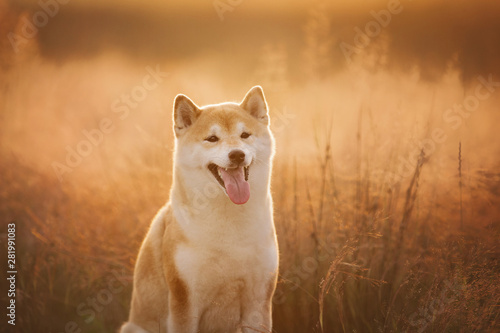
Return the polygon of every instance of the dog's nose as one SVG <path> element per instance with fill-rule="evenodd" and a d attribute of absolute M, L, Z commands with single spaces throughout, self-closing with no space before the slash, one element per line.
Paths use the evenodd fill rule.
<path fill-rule="evenodd" d="M 232 163 L 239 164 L 243 162 L 245 158 L 245 154 L 243 151 L 239 150 L 232 150 L 228 155 L 229 158 Z"/>

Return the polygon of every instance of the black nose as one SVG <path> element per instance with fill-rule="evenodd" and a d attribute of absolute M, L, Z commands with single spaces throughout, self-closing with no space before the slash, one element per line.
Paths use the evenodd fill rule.
<path fill-rule="evenodd" d="M 243 162 L 245 158 L 245 154 L 243 151 L 239 150 L 232 150 L 228 155 L 229 158 L 232 163 L 234 163 L 239 164 Z"/>

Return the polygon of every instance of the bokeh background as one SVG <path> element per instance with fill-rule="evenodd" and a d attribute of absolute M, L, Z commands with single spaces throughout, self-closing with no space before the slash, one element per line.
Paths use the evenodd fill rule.
<path fill-rule="evenodd" d="M 402 0 L 398 1 L 302 1 L 226 0 L 194 1 L 0 0 L 0 211 L 2 248 L 6 248 L 7 224 L 15 221 L 17 232 L 17 325 L 0 324 L 10 332 L 115 332 L 128 315 L 133 269 L 138 248 L 156 211 L 168 200 L 171 178 L 173 139 L 171 117 L 172 102 L 177 93 L 187 94 L 199 105 L 241 100 L 251 86 L 261 84 L 268 100 L 277 149 L 273 178 L 276 223 L 281 254 L 280 279 L 274 302 L 274 332 L 498 332 L 499 280 L 500 156 L 500 3 L 493 1 Z"/>

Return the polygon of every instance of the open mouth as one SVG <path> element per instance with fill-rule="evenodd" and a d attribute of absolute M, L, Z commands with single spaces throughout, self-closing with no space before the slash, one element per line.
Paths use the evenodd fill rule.
<path fill-rule="evenodd" d="M 245 167 L 242 166 L 233 168 L 223 168 L 213 163 L 208 165 L 208 168 L 218 182 L 225 190 L 228 196 L 233 203 L 238 204 L 243 204 L 247 202 L 250 196 L 250 186 L 248 182 L 249 170 L 249 166 Z"/>

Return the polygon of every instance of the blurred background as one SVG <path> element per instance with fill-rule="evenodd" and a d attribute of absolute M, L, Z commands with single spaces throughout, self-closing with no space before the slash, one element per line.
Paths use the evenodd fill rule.
<path fill-rule="evenodd" d="M 0 140 L 1 220 L 6 224 L 16 220 L 18 236 L 18 325 L 8 332 L 64 332 L 68 322 L 74 322 L 82 332 L 114 332 L 127 317 L 133 267 L 138 248 L 157 209 L 168 200 L 173 148 L 171 109 L 175 94 L 184 93 L 200 105 L 241 100 L 252 85 L 263 85 L 278 146 L 273 181 L 281 267 L 274 313 L 275 332 L 305 332 L 498 331 L 498 245 L 500 206 L 500 111 L 500 3 L 492 1 L 372 0 L 368 1 L 232 0 L 188 1 L 0 0 Z M 90 315 L 88 298 L 98 297 L 116 270 L 123 274 L 124 288 Z M 6 243 L 6 228 L 0 231 L 2 244 Z"/>

